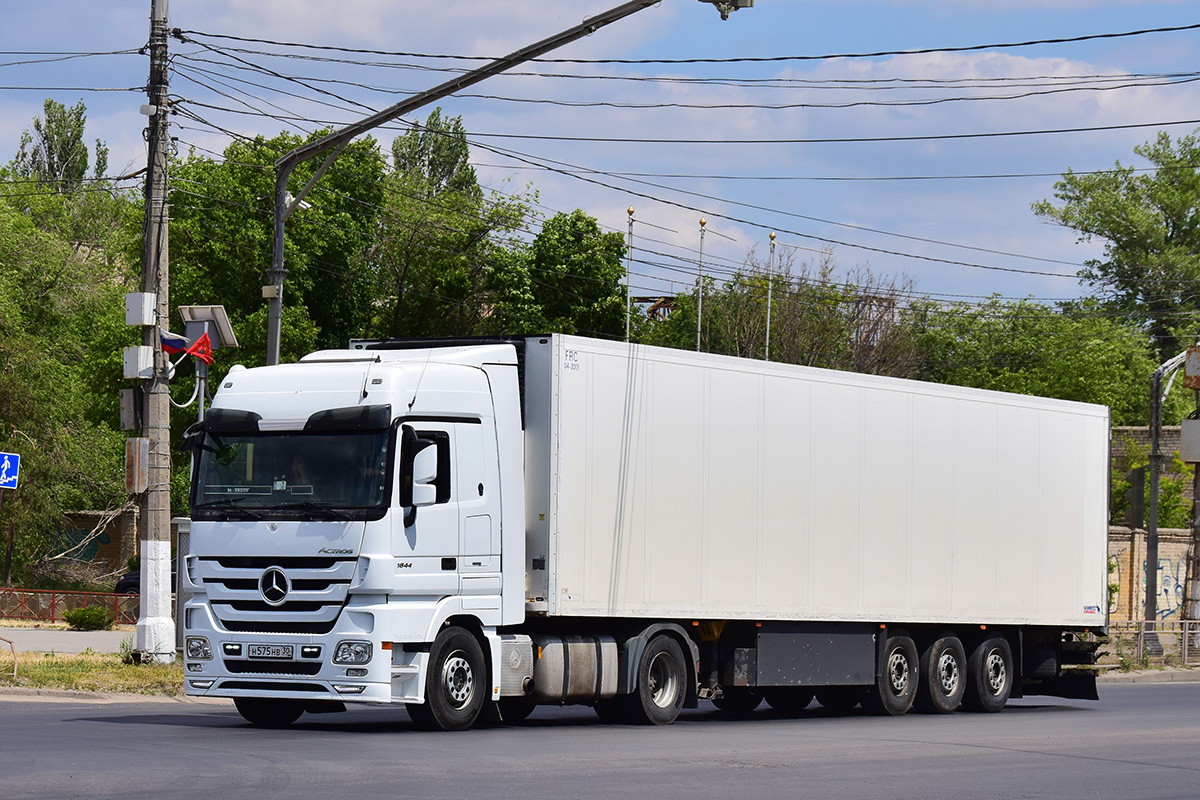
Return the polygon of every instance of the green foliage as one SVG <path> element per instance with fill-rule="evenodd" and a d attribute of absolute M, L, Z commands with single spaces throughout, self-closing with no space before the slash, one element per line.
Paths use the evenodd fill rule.
<path fill-rule="evenodd" d="M 242 348 L 217 352 L 214 377 L 218 379 L 233 362 L 257 366 L 265 362 L 265 349 L 255 337 L 261 332 L 265 344 L 265 304 L 259 288 L 267 282 L 272 255 L 274 161 L 285 153 L 326 133 L 318 132 L 305 139 L 289 134 L 230 144 L 219 161 L 193 154 L 173 165 L 171 245 L 172 305 L 223 303 Z M 284 323 L 280 358 L 291 361 L 315 348 L 344 347 L 350 338 L 363 336 L 370 310 L 372 274 L 357 256 L 374 237 L 383 196 L 384 161 L 374 140 L 364 138 L 349 145 L 305 200 L 310 206 L 293 214 L 286 224 L 284 308 L 292 314 Z M 322 162 L 318 158 L 300 164 L 290 178 L 294 193 L 298 193 Z"/>
<path fill-rule="evenodd" d="M 1170 454 L 1170 466 L 1159 478 L 1159 490 L 1157 524 L 1158 528 L 1190 528 L 1192 523 L 1192 502 L 1185 497 L 1185 492 L 1192 484 L 1195 466 L 1180 459 L 1179 451 Z M 1119 525 L 1129 506 L 1128 494 L 1132 488 L 1127 478 L 1128 471 L 1138 468 L 1146 468 L 1149 464 L 1149 452 L 1148 448 L 1127 443 L 1127 462 L 1111 469 L 1110 508 L 1110 521 Z M 1147 471 L 1143 487 L 1143 507 L 1148 518 L 1150 506 L 1150 478 Z"/>
<path fill-rule="evenodd" d="M 602 337 L 623 337 L 625 321 L 624 267 L 622 262 L 625 252 L 624 236 L 615 232 L 602 232 L 596 220 L 579 209 L 569 214 L 558 214 L 546 220 L 529 248 L 529 256 L 533 293 L 539 299 L 542 330 Z"/>
<path fill-rule="evenodd" d="M 15 173 L 21 178 L 30 178 L 64 193 L 76 190 L 88 171 L 89 153 L 83 137 L 86 124 L 86 108 L 82 100 L 69 109 L 51 98 L 44 101 L 44 116 L 33 120 L 33 131 L 24 131 L 21 136 L 19 149 L 13 163 Z M 107 168 L 107 148 L 97 140 L 97 154 L 96 175 L 102 175 Z"/>
<path fill-rule="evenodd" d="M 1200 142 L 1194 134 L 1174 141 L 1163 131 L 1155 140 L 1136 147 L 1134 152 L 1151 163 L 1155 171 L 1143 174 L 1118 162 L 1112 171 L 1078 176 L 1069 170 L 1054 187 L 1059 206 L 1045 200 L 1033 205 L 1034 213 L 1077 231 L 1081 242 L 1097 239 L 1104 241 L 1105 258 L 1089 260 L 1079 277 L 1099 290 L 1109 307 L 1148 327 L 1155 343 L 1159 362 L 1175 354 L 1196 333 L 1195 324 L 1181 324 L 1200 308 L 1200 299 L 1192 288 L 1200 274 Z"/>
<path fill-rule="evenodd" d="M 63 613 L 64 620 L 74 629 L 83 631 L 110 630 L 114 623 L 114 617 L 111 610 L 96 605 L 76 609 L 68 610 Z"/>
<path fill-rule="evenodd" d="M 920 375 L 924 380 L 1107 405 L 1111 407 L 1114 425 L 1146 424 L 1148 380 L 1156 365 L 1148 339 L 1132 324 L 1107 316 L 1094 300 L 1052 307 L 1031 300 L 1009 301 L 994 298 L 977 307 L 927 308 L 920 343 L 926 361 Z"/>

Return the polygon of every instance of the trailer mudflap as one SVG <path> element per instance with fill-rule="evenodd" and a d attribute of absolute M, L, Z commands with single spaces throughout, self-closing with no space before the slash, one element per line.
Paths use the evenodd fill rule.
<path fill-rule="evenodd" d="M 1023 686 L 1025 695 L 1039 695 L 1059 697 L 1069 699 L 1098 700 L 1097 682 L 1095 672 L 1067 672 L 1057 677 L 1031 681 L 1024 681 Z"/>

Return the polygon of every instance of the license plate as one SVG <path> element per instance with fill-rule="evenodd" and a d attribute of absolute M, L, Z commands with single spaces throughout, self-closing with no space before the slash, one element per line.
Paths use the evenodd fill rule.
<path fill-rule="evenodd" d="M 293 645 L 276 645 L 252 644 L 248 646 L 248 658 L 275 659 L 293 659 Z"/>

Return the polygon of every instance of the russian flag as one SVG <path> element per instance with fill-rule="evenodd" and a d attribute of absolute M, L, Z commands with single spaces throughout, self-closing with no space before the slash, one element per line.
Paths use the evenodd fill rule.
<path fill-rule="evenodd" d="M 181 353 L 186 351 L 191 342 L 187 337 L 169 332 L 165 330 L 160 329 L 160 337 L 162 348 L 166 353 L 171 354 Z"/>

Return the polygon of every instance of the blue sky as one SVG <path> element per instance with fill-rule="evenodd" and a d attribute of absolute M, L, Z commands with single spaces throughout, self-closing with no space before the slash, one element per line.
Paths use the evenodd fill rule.
<path fill-rule="evenodd" d="M 540 64 L 520 71 L 542 75 L 499 77 L 467 92 L 510 99 L 451 98 L 441 104 L 479 138 L 472 153 L 482 182 L 506 193 L 532 185 L 545 214 L 580 207 L 614 229 L 625 231 L 628 205 L 636 207 L 635 294 L 679 290 L 696 270 L 700 215 L 708 219 L 704 261 L 719 276 L 736 268 L 752 246 L 764 254 L 769 231 L 798 261 L 816 259 L 831 239 L 833 257 L 844 270 L 866 264 L 879 276 L 907 276 L 919 291 L 937 296 L 1074 297 L 1085 291 L 1072 277 L 1081 262 L 1102 250 L 1034 217 L 1029 204 L 1052 195 L 1053 176 L 963 179 L 953 176 L 1046 173 L 1140 164 L 1132 148 L 1156 135 L 1157 128 L 965 140 L 799 144 L 642 144 L 490 138 L 482 134 L 655 139 L 807 139 L 913 136 L 1131 125 L 1200 118 L 1198 83 L 1129 77 L 1200 72 L 1200 30 L 1008 49 L 767 63 L 681 64 Z M 647 59 L 806 56 L 936 48 L 1060 38 L 1200 23 L 1196 3 L 991 0 L 864 1 L 846 0 L 762 0 L 722 22 L 714 9 L 695 0 L 666 0 L 555 54 L 581 59 Z M 567 2 L 468 0 L 421 4 L 371 0 L 173 0 L 169 24 L 186 30 L 273 40 L 403 52 L 496 56 L 548 35 L 615 4 L 614 0 Z M 89 137 L 107 141 L 113 172 L 145 162 L 138 92 L 49 91 L 16 87 L 135 87 L 145 84 L 149 61 L 138 54 L 49 61 L 15 51 L 97 52 L 139 48 L 147 39 L 150 0 L 41 0 L 8 6 L 0 46 L 0 161 L 7 161 L 47 95 L 70 105 L 82 98 L 89 107 Z M 171 40 L 178 62 L 171 91 L 208 122 L 241 134 L 276 134 L 290 123 L 262 116 L 225 113 L 195 104 L 237 106 L 194 81 L 228 80 L 248 106 L 343 124 L 360 115 L 347 101 L 321 107 L 314 92 L 290 86 L 305 99 L 277 94 L 284 84 L 259 77 L 261 88 L 235 82 L 248 73 L 207 63 L 201 48 Z M 308 79 L 338 79 L 399 93 L 422 90 L 445 79 L 445 72 L 276 59 L 256 53 L 239 57 Z M 220 152 L 229 139 L 215 128 L 176 116 L 179 145 Z M 489 152 L 482 145 L 510 148 L 526 159 L 594 170 L 609 189 Z M 1016 99 L 958 100 L 1079 85 L 1082 76 L 1105 76 L 1104 91 L 1068 91 Z M 383 108 L 403 95 L 322 83 L 345 100 Z M 690 107 L 575 107 L 517 100 L 649 105 L 680 104 Z M 440 68 L 446 61 L 363 56 L 359 59 Z M 939 100 L 931 105 L 811 106 L 918 100 Z M 642 178 L 659 185 L 635 184 L 611 173 L 694 176 Z M 265 46 L 205 37 L 209 44 L 259 50 Z M 1193 132 L 1193 125 L 1165 127 L 1174 137 Z M 747 83 L 768 79 L 789 82 L 774 88 Z M 599 79 L 544 77 L 567 72 Z"/>

